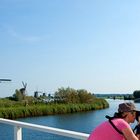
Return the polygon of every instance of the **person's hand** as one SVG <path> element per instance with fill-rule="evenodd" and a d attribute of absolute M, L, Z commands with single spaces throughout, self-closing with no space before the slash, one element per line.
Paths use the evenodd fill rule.
<path fill-rule="evenodd" d="M 135 135 L 137 136 L 138 140 L 140 140 L 140 134 Z"/>

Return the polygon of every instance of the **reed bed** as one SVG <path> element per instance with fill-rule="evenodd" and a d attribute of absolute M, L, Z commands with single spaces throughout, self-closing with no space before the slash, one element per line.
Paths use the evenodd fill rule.
<path fill-rule="evenodd" d="M 15 105 L 8 106 L 8 104 L 5 108 L 5 106 L 1 106 L 0 109 L 0 118 L 14 119 L 21 118 L 30 117 L 39 116 L 43 116 L 59 114 L 73 113 L 77 112 L 81 112 L 94 110 L 103 109 L 109 107 L 109 105 L 107 101 L 103 99 L 96 99 L 94 102 L 89 104 L 90 103 L 67 104 L 60 104 L 56 103 L 46 104 L 36 104 L 28 105 L 26 106 L 17 104 L 14 106 Z"/>

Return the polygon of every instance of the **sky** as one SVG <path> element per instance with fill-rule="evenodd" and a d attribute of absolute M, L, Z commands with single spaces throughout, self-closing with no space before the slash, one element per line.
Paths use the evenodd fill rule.
<path fill-rule="evenodd" d="M 22 82 L 27 83 L 27 94 L 33 96 L 35 90 L 48 93 L 53 93 L 62 87 L 66 88 L 68 87 L 76 89 L 85 89 L 92 93 L 133 93 L 134 90 L 140 90 L 140 7 L 140 0 L 131 1 L 133 0 L 116 0 L 118 1 L 110 0 L 0 0 L 0 78 L 8 78 L 13 80 L 10 82 L 4 82 L 0 83 L 0 97 L 6 97 L 11 96 L 15 93 L 15 89 L 19 89 L 23 87 Z"/>

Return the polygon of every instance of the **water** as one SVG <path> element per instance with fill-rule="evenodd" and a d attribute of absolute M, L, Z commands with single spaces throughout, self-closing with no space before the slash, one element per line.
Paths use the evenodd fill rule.
<path fill-rule="evenodd" d="M 18 119 L 18 121 L 28 122 L 31 123 L 49 126 L 52 127 L 60 128 L 70 130 L 87 133 L 89 133 L 99 124 L 105 120 L 106 120 L 105 115 L 108 115 L 113 116 L 114 112 L 117 111 L 118 105 L 119 104 L 122 102 L 124 102 L 124 100 L 108 100 L 110 107 L 106 109 L 94 111 L 78 113 L 71 114 L 67 114 L 51 116 L 36 117 L 30 118 L 26 118 Z M 37 131 L 35 131 L 28 129 L 23 129 L 23 140 L 40 140 L 38 139 L 45 140 L 74 140 L 74 139 L 46 133 Z M 0 140 L 13 140 L 13 127 L 9 125 L 7 125 L 0 123 Z M 139 108 L 140 108 L 140 104 L 136 103 L 138 104 L 134 104 Z M 132 128 L 134 125 L 133 123 Z"/>

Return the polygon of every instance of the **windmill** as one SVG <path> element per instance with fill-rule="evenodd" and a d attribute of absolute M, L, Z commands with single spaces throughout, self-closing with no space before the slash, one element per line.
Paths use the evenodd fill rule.
<path fill-rule="evenodd" d="M 20 89 L 21 94 L 24 96 L 26 95 L 26 91 L 27 83 L 25 83 L 22 81 L 23 88 Z"/>
<path fill-rule="evenodd" d="M 34 93 L 34 97 L 37 98 L 39 97 L 39 92 L 41 94 L 43 95 L 40 95 L 40 97 L 43 96 L 45 97 L 46 95 L 46 93 L 41 91 L 36 90 Z"/>

